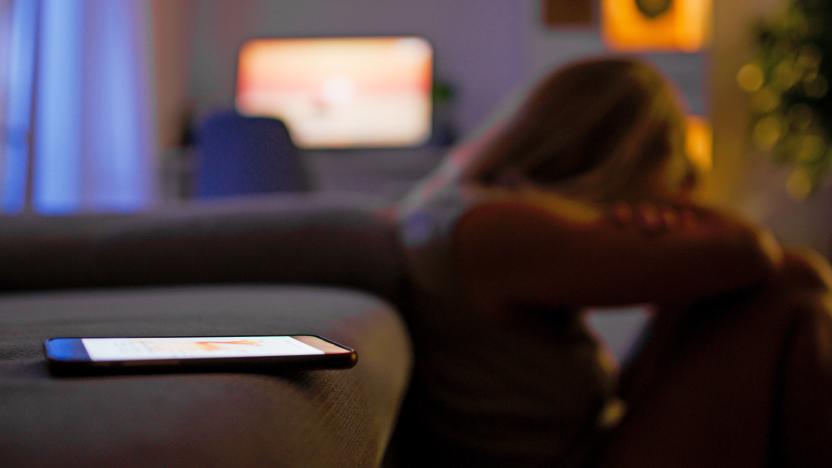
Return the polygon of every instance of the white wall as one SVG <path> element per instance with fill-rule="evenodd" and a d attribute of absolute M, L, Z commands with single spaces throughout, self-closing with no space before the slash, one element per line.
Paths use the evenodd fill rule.
<path fill-rule="evenodd" d="M 584 56 L 607 52 L 597 27 L 549 29 L 542 24 L 539 0 L 210 0 L 176 2 L 155 0 L 157 5 L 165 5 L 184 27 L 176 34 L 190 38 L 191 47 L 168 50 L 157 76 L 163 81 L 167 75 L 167 93 L 160 108 L 160 126 L 180 118 L 181 106 L 192 98 L 199 112 L 233 106 L 236 51 L 244 39 L 255 36 L 418 34 L 429 38 L 436 47 L 437 77 L 455 83 L 459 92 L 455 119 L 463 132 L 476 128 L 511 90 L 554 66 Z M 650 54 L 644 55 L 674 80 L 686 98 L 692 112 L 712 116 L 715 129 L 715 169 L 710 191 L 714 200 L 731 204 L 771 227 L 787 242 L 806 244 L 823 251 L 829 250 L 829 189 L 810 202 L 794 202 L 783 191 L 783 174 L 767 164 L 762 156 L 752 154 L 746 143 L 748 118 L 745 98 L 735 84 L 735 72 L 752 54 L 750 26 L 763 14 L 775 10 L 782 0 L 734 0 L 730 2 L 715 2 L 715 40 L 710 52 L 694 54 Z M 179 81 L 188 79 L 187 87 Z"/>
<path fill-rule="evenodd" d="M 151 26 L 153 49 L 153 69 L 154 89 L 156 97 L 155 109 L 159 147 L 164 149 L 179 146 L 185 115 L 190 105 L 190 78 L 193 29 L 195 25 L 193 18 L 195 0 L 151 0 L 149 5 L 151 17 Z"/>
<path fill-rule="evenodd" d="M 435 45 L 437 76 L 455 84 L 459 91 L 456 119 L 462 132 L 474 129 L 511 90 L 552 67 L 581 57 L 607 51 L 597 28 L 565 28 L 553 30 L 542 25 L 539 0 L 248 0 L 201 0 L 195 4 L 194 67 L 191 77 L 191 90 L 200 110 L 230 107 L 233 103 L 234 72 L 237 48 L 247 38 L 255 36 L 287 36 L 405 34 L 411 33 L 425 36 Z M 705 113 L 707 106 L 703 91 L 705 79 L 704 55 L 700 54 L 659 54 L 647 56 L 677 82 L 696 113 Z"/>
<path fill-rule="evenodd" d="M 534 74 L 538 75 L 553 67 L 587 56 L 611 53 L 602 38 L 600 26 L 589 28 L 562 28 L 558 30 L 545 27 L 542 23 L 537 2 L 531 2 L 535 5 L 530 9 L 529 34 L 530 65 Z M 652 53 L 650 54 L 633 54 L 654 64 L 672 80 L 680 90 L 692 112 L 702 116 L 709 112 L 709 101 L 706 87 L 707 79 L 706 53 Z"/>
<path fill-rule="evenodd" d="M 457 85 L 458 92 L 457 121 L 463 131 L 471 129 L 515 83 L 524 79 L 529 69 L 526 43 L 529 0 L 353 0 L 346 1 L 320 0 L 239 0 L 232 2 L 221 0 L 201 0 L 196 11 L 194 71 L 191 77 L 191 89 L 202 110 L 218 107 L 230 107 L 233 103 L 234 72 L 237 47 L 247 38 L 257 36 L 374 35 L 414 34 L 426 36 L 436 46 L 436 75 Z"/>

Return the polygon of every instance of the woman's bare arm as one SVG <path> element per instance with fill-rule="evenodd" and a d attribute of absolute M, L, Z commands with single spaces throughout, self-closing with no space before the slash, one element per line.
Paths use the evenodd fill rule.
<path fill-rule="evenodd" d="M 519 195 L 500 198 L 475 206 L 460 219 L 454 231 L 452 245 L 455 265 L 471 298 L 489 307 L 517 304 L 540 306 L 598 306 L 655 302 L 660 303 L 683 301 L 748 286 L 771 277 L 782 262 L 782 252 L 769 234 L 751 224 L 713 210 L 700 209 L 696 221 L 662 233 L 647 235 L 635 226 L 618 227 L 598 209 L 554 196 L 529 196 Z"/>

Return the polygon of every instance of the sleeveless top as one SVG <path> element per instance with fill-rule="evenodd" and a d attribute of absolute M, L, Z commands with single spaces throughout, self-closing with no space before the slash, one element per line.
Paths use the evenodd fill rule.
<path fill-rule="evenodd" d="M 498 316 L 481 313 L 460 294 L 460 282 L 450 263 L 450 238 L 456 223 L 467 209 L 487 199 L 488 195 L 464 192 L 454 183 L 447 183 L 455 171 L 452 167 L 444 167 L 408 200 L 403 203 L 399 215 L 400 237 L 408 253 L 408 265 L 412 286 L 406 318 L 413 339 L 415 359 L 413 381 L 403 415 L 410 432 L 397 438 L 409 440 L 399 449 L 404 466 L 585 466 L 592 444 L 615 405 L 612 369 L 602 350 L 586 327 L 578 310 L 512 310 Z M 434 184 L 433 190 L 424 190 L 428 184 Z"/>

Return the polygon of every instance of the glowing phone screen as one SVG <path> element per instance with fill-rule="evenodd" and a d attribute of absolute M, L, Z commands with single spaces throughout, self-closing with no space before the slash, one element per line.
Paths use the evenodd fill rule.
<path fill-rule="evenodd" d="M 96 361 L 145 360 L 152 359 L 190 359 L 278 356 L 317 355 L 325 354 L 323 351 L 302 342 L 290 336 L 248 336 L 244 337 L 188 337 L 154 338 L 83 338 L 82 342 L 91 360 Z"/>

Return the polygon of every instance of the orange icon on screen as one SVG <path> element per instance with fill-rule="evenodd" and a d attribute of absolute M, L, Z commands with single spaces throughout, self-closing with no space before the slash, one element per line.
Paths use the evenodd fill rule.
<path fill-rule="evenodd" d="M 251 340 L 236 340 L 234 341 L 199 341 L 195 342 L 195 345 L 200 348 L 207 351 L 214 351 L 223 349 L 223 345 L 230 345 L 253 346 L 258 346 L 261 344 L 257 341 Z"/>

